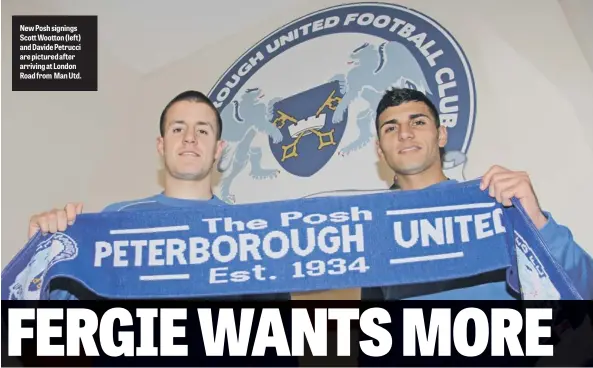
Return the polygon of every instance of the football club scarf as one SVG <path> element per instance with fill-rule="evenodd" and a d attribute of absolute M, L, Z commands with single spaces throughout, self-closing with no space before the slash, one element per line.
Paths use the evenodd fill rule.
<path fill-rule="evenodd" d="M 224 206 L 205 206 L 198 209 L 174 209 L 139 212 L 116 212 L 79 215 L 75 224 L 65 231 L 46 235 L 36 234 L 2 272 L 2 299 L 44 300 L 48 298 L 49 283 L 59 277 L 74 279 L 99 296 L 115 299 L 182 298 L 311 291 L 435 282 L 472 276 L 506 268 L 510 286 L 521 293 L 523 299 L 582 299 L 564 271 L 551 255 L 544 241 L 518 201 L 511 207 L 502 207 L 479 188 L 479 180 L 417 191 L 392 191 L 372 194 L 322 197 Z"/>

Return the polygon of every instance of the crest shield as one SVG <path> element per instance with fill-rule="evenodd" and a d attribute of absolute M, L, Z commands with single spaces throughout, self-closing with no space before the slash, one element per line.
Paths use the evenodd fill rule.
<path fill-rule="evenodd" d="M 273 107 L 273 114 L 271 122 L 282 132 L 283 140 L 276 143 L 269 137 L 269 145 L 274 156 L 283 169 L 294 175 L 302 177 L 308 177 L 313 175 L 326 165 L 335 153 L 343 136 L 348 120 L 348 112 L 346 111 L 342 120 L 336 124 L 332 123 L 334 111 L 343 97 L 338 81 L 333 81 L 313 88 L 276 102 Z"/>

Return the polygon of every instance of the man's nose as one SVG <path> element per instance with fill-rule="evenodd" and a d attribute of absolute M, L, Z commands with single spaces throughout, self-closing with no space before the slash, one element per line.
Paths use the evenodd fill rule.
<path fill-rule="evenodd" d="M 399 127 L 398 136 L 399 140 L 404 140 L 413 138 L 414 136 L 413 130 L 408 126 L 405 124 L 401 124 Z"/>
<path fill-rule="evenodd" d="M 187 143 L 195 143 L 196 139 L 196 135 L 194 131 L 190 129 L 189 129 L 185 132 L 184 137 L 184 142 Z"/>

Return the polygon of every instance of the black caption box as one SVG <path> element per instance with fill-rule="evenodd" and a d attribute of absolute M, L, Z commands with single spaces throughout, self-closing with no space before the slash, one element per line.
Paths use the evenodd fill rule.
<path fill-rule="evenodd" d="M 97 16 L 12 16 L 12 91 L 97 91 L 98 67 L 97 57 L 98 53 L 97 31 L 98 25 Z"/>
<path fill-rule="evenodd" d="M 593 366 L 593 301 L 470 301 L 418 300 L 371 302 L 332 300 L 272 301 L 254 295 L 227 300 L 223 298 L 171 300 L 110 300 L 104 299 L 80 301 L 1 301 L 3 366 L 87 367 L 91 366 L 130 367 L 334 367 L 340 366 L 359 367 L 467 367 L 572 366 Z M 95 346 L 96 353 L 82 349 L 69 356 L 65 353 L 76 344 L 68 344 L 68 335 L 81 336 L 76 330 L 90 325 L 90 346 Z M 404 334 L 406 323 L 404 310 L 417 309 L 425 325 L 418 328 L 425 333 Z M 293 309 L 308 310 L 308 324 L 323 333 L 317 339 L 303 338 L 303 319 L 295 319 Z M 261 355 L 253 355 L 256 340 L 267 342 L 285 340 L 290 354 L 286 355 L 274 347 L 267 347 Z M 553 347 L 553 356 L 527 355 L 527 341 Z M 471 310 L 484 314 L 481 324 L 472 319 L 460 323 L 458 332 L 454 332 L 460 312 Z M 335 312 L 345 309 L 354 309 L 357 317 L 344 324 L 338 324 L 329 309 Z M 226 342 L 217 346 L 221 349 L 206 348 L 204 331 L 209 329 L 208 340 L 218 334 Z M 147 328 L 140 320 L 138 309 L 156 308 Z M 527 319 L 528 310 L 545 309 L 551 312 L 534 323 Z M 237 334 L 230 338 L 217 329 L 223 319 L 233 325 Z M 484 347 L 474 355 L 465 355 L 458 347 L 477 344 Z M 434 342 L 422 354 L 419 340 L 428 341 L 429 331 L 436 331 Z M 370 309 L 382 309 L 389 319 L 372 317 L 362 320 Z M 187 350 L 169 355 L 164 354 L 171 342 L 176 345 L 185 346 Z M 246 335 L 242 349 L 231 349 L 228 341 Z M 109 348 L 114 345 L 132 347 L 134 353 L 129 356 Z M 339 335 L 351 351 L 340 356 L 337 348 Z M 149 354 L 141 357 L 136 349 L 143 345 L 156 348 Z M 363 341 L 366 347 L 383 345 L 388 348 L 369 355 L 370 349 L 361 349 Z M 162 313 L 169 308 L 177 308 L 174 323 Z M 328 309 L 320 317 L 327 322 L 317 325 L 315 308 Z M 40 355 L 40 346 L 47 344 L 60 346 L 61 352 L 47 349 Z M 325 351 L 315 356 L 310 344 L 326 345 Z M 295 353 L 295 337 L 303 342 L 304 354 Z M 10 341 L 21 349 L 17 356 L 9 356 Z M 493 309 L 503 312 L 499 316 L 515 315 L 513 322 L 509 319 L 494 318 Z M 505 350 L 502 355 L 493 355 L 494 341 Z M 28 317 L 20 318 L 12 312 L 29 308 Z M 277 309 L 276 328 L 269 326 L 273 309 Z M 404 345 L 413 342 L 413 355 L 404 354 Z M 87 309 L 83 320 L 77 318 L 77 309 Z M 439 342 L 449 336 L 449 349 Z M 199 315 L 198 308 L 206 308 L 211 313 Z M 43 313 L 42 309 L 54 309 L 53 316 Z M 509 343 L 520 349 L 511 355 Z M 246 318 L 245 309 L 252 309 L 252 318 Z M 436 308 L 448 313 L 436 317 Z M 514 325 L 507 333 L 500 333 L 502 327 L 507 328 Z M 109 318 L 105 318 L 106 313 L 119 309 Z M 448 324 L 438 317 L 450 316 Z M 173 333 L 167 325 L 172 325 L 178 329 Z M 222 318 L 223 309 L 232 310 Z M 89 323 L 91 318 L 95 316 L 97 323 Z M 541 335 L 535 328 L 545 328 Z M 47 325 L 54 327 L 50 335 Z M 496 338 L 492 332 L 498 331 Z"/>

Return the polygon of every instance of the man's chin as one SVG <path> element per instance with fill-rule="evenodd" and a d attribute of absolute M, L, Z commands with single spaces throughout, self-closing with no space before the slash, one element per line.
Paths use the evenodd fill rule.
<path fill-rule="evenodd" d="M 197 171 L 193 171 L 189 172 L 177 172 L 171 175 L 174 177 L 179 180 L 194 181 L 200 180 L 206 177 L 207 173 L 207 172 L 202 171 L 196 172 Z"/>
<path fill-rule="evenodd" d="M 428 166 L 421 164 L 417 164 L 419 165 L 410 165 L 402 167 L 400 166 L 392 168 L 392 169 L 396 174 L 401 175 L 416 175 L 421 173 L 427 170 Z"/>

